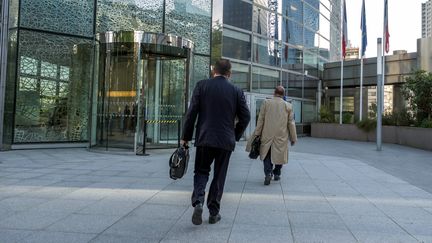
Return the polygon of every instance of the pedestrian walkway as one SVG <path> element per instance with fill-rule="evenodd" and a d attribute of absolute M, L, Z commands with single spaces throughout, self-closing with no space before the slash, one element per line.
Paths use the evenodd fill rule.
<path fill-rule="evenodd" d="M 391 153 L 395 148 L 414 160 L 427 160 L 431 163 L 432 153 L 400 146 L 379 153 L 374 150 L 374 144 L 309 138 L 302 138 L 290 154 L 290 162 L 283 169 L 281 182 L 273 182 L 268 186 L 263 185 L 262 163 L 257 160 L 249 160 L 241 144 L 232 156 L 221 209 L 222 221 L 215 225 L 210 225 L 206 222 L 199 226 L 191 225 L 192 208 L 189 206 L 192 186 L 193 158 L 187 175 L 182 180 L 172 181 L 168 175 L 168 158 L 171 151 L 163 150 L 151 151 L 151 156 L 117 155 L 89 152 L 83 149 L 68 149 L 13 151 L 0 153 L 0 242 L 208 242 L 432 242 L 432 194 L 410 183 L 401 175 L 375 165 L 381 158 L 383 163 L 390 163 Z M 430 170 L 427 163 L 414 161 L 417 169 L 425 171 Z M 324 147 L 332 148 L 331 153 L 323 151 Z M 356 149 L 351 154 L 348 148 Z"/>

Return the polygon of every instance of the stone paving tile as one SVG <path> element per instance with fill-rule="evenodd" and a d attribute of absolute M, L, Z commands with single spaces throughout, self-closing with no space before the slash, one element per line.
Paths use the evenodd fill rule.
<path fill-rule="evenodd" d="M 96 215 L 72 214 L 58 221 L 47 228 L 48 231 L 75 232 L 73 233 L 93 233 L 97 234 L 100 233 L 120 219 L 120 216 Z"/>
<path fill-rule="evenodd" d="M 256 225 L 251 225 L 235 224 L 232 229 L 232 231 L 229 238 L 229 242 L 237 243 L 238 242 L 243 242 L 247 243 L 256 242 L 284 242 L 288 243 L 290 242 L 294 242 L 292 237 L 291 232 L 289 227 L 268 226 Z"/>
<path fill-rule="evenodd" d="M 96 234 L 85 234 L 77 233 L 55 232 L 51 232 L 43 231 L 41 232 L 36 232 L 32 234 L 31 234 L 25 238 L 18 241 L 20 243 L 56 243 L 60 242 L 65 243 L 86 243 L 96 236 Z"/>
<path fill-rule="evenodd" d="M 0 242 L 17 242 L 22 239 L 26 237 L 32 233 L 34 231 L 22 230 L 16 230 L 0 229 Z"/>
<path fill-rule="evenodd" d="M 354 215 L 341 215 L 341 217 L 346 224 L 349 229 L 353 232 L 364 231 L 369 231 L 373 232 L 374 231 L 383 233 L 396 234 L 406 234 L 403 228 L 388 217 L 376 217 L 372 216 Z"/>
<path fill-rule="evenodd" d="M 47 199 L 33 198 L 13 197 L 12 197 L 0 201 L 0 209 L 14 211 L 21 211 L 36 207 L 37 206 L 48 201 Z"/>
<path fill-rule="evenodd" d="M 47 213 L 33 212 L 29 212 L 25 211 L 13 215 L 5 219 L 0 220 L 0 229 L 12 229 L 35 230 L 41 230 L 61 219 L 67 216 L 67 213 L 61 212 L 63 213 L 45 212 Z"/>
<path fill-rule="evenodd" d="M 369 201 L 365 199 L 363 200 L 353 201 L 341 200 L 337 198 L 329 198 L 328 200 L 331 205 L 338 214 L 343 215 L 360 215 L 367 216 L 365 215 L 372 216 L 385 216 L 385 214 L 373 204 L 369 202 Z"/>
<path fill-rule="evenodd" d="M 147 203 L 140 206 L 131 212 L 131 216 L 135 216 L 144 218 L 149 219 L 167 219 L 167 220 L 180 218 L 184 213 L 190 206 L 189 205 L 185 206 L 177 205 L 170 205 L 150 204 Z"/>
<path fill-rule="evenodd" d="M 198 226 L 193 225 L 189 223 L 178 223 L 174 225 L 164 238 L 164 240 L 177 240 L 180 242 L 190 242 L 195 239 L 199 239 L 199 242 L 227 242 L 230 235 L 232 226 L 225 224 L 212 225 L 206 224 Z"/>
<path fill-rule="evenodd" d="M 104 233 L 99 235 L 95 238 L 90 241 L 90 243 L 132 243 L 155 242 L 153 243 L 160 242 L 157 240 L 153 240 L 140 238 L 138 237 L 121 235 L 109 234 Z"/>
<path fill-rule="evenodd" d="M 254 210 L 250 208 L 239 208 L 235 220 L 235 224 L 242 224 L 246 225 L 251 224 L 255 225 L 274 226 L 290 226 L 289 222 L 285 207 L 280 208 L 262 209 Z M 250 212 L 253 211 L 253 213 Z"/>
<path fill-rule="evenodd" d="M 101 201 L 98 201 L 78 211 L 79 214 L 87 214 L 108 215 L 117 215 L 122 216 L 128 214 L 140 204 L 142 203 L 138 202 L 121 202 L 102 199 Z"/>
<path fill-rule="evenodd" d="M 327 229 L 305 228 L 294 228 L 293 231 L 295 242 L 304 243 L 316 242 L 325 243 L 343 242 L 346 243 L 354 242 L 358 242 L 356 238 L 347 230 L 339 229 Z"/>
<path fill-rule="evenodd" d="M 115 193 L 115 189 L 103 188 L 83 188 L 76 190 L 62 197 L 62 199 L 66 199 L 85 200 L 96 200 L 94 201 L 100 200 Z"/>
<path fill-rule="evenodd" d="M 288 215 L 291 224 L 293 228 L 305 228 L 324 229 L 328 229 L 335 230 L 333 229 L 346 230 L 347 228 L 345 223 L 340 216 L 336 214 L 322 213 L 313 213 L 293 212 L 289 212 Z"/>
<path fill-rule="evenodd" d="M 128 216 L 123 218 L 107 229 L 105 233 L 118 235 L 125 236 L 131 236 L 149 239 L 160 239 L 164 238 L 173 225 L 174 225 L 175 221 L 171 219 L 170 220 L 152 219 L 147 219 L 142 217 L 134 216 Z"/>
<path fill-rule="evenodd" d="M 357 231 L 359 232 L 354 232 L 355 237 L 361 242 L 364 243 L 418 243 L 419 241 L 415 238 L 409 235 L 401 233 L 396 234 L 394 233 L 385 233 L 377 231 Z"/>
<path fill-rule="evenodd" d="M 30 211 L 34 212 L 47 213 L 53 212 L 56 213 L 66 213 L 70 214 L 76 212 L 77 212 L 90 205 L 95 203 L 94 201 L 88 200 L 81 200 L 69 199 L 59 198 L 47 202 L 35 207 Z"/>
<path fill-rule="evenodd" d="M 325 200 L 285 200 L 285 204 L 288 211 L 291 212 L 308 212 L 335 213 L 335 211 L 329 203 Z"/>
<path fill-rule="evenodd" d="M 149 190 L 129 189 L 117 189 L 119 190 L 114 190 L 114 192 L 103 199 L 116 201 L 131 202 L 139 202 L 143 203 L 147 201 L 160 191 L 158 190 Z"/>

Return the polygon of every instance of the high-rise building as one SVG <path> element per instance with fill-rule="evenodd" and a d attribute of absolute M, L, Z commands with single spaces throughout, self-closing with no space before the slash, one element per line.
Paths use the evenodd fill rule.
<path fill-rule="evenodd" d="M 232 81 L 242 88 L 247 94 L 252 114 L 250 131 L 254 129 L 255 120 L 262 101 L 273 93 L 275 86 L 282 85 L 286 88 L 286 94 L 294 106 L 299 132 L 307 130 L 307 125 L 316 118 L 317 95 L 324 63 L 340 60 L 340 0 L 213 0 L 213 9 L 223 8 L 223 15 L 219 16 L 215 15 L 213 26 L 217 27 L 216 31 L 222 35 L 216 42 L 213 38 L 213 44 L 221 47 L 221 52 L 213 52 L 213 56 L 227 58 L 233 62 L 233 70 Z"/>
<path fill-rule="evenodd" d="M 432 0 L 428 0 L 427 2 L 423 3 L 422 4 L 422 38 L 432 37 Z"/>

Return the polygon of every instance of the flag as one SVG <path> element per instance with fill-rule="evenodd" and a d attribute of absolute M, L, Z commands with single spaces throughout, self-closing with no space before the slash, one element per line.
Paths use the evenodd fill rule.
<path fill-rule="evenodd" d="M 257 30 L 257 34 L 262 34 L 260 17 L 261 17 L 260 14 L 260 9 L 258 9 L 258 13 Z M 257 43 L 256 46 L 256 50 L 255 61 L 258 62 L 259 62 L 259 43 Z M 255 37 L 257 38 L 257 42 L 259 42 L 259 37 Z"/>
<path fill-rule="evenodd" d="M 285 20 L 285 42 L 288 43 L 290 42 L 290 37 L 291 39 L 289 28 L 289 23 L 287 17 Z M 284 51 L 285 62 L 287 62 L 288 58 L 288 46 L 286 45 L 285 44 Z M 288 16 L 288 10 L 286 10 L 286 16 Z"/>
<path fill-rule="evenodd" d="M 345 0 L 343 2 L 343 21 L 342 26 L 343 24 L 342 31 L 343 29 L 342 38 L 342 50 L 343 58 L 347 57 L 346 56 L 346 50 L 348 42 L 347 24 L 346 4 Z"/>
<path fill-rule="evenodd" d="M 384 4 L 384 32 L 385 44 L 384 42 L 385 52 L 388 53 L 389 51 L 389 39 L 390 35 L 389 32 L 388 15 L 388 0 L 385 0 Z"/>
<path fill-rule="evenodd" d="M 365 4 L 365 0 L 363 0 L 362 6 L 361 21 L 362 40 L 361 55 L 363 58 L 365 55 L 365 53 L 367 45 L 367 30 L 366 21 Z"/>

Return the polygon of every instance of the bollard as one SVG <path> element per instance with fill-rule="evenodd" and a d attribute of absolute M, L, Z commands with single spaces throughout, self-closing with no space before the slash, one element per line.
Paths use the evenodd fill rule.
<path fill-rule="evenodd" d="M 181 131 L 181 120 L 177 120 L 178 128 L 177 126 L 178 132 L 178 147 L 180 147 L 180 143 Z"/>

